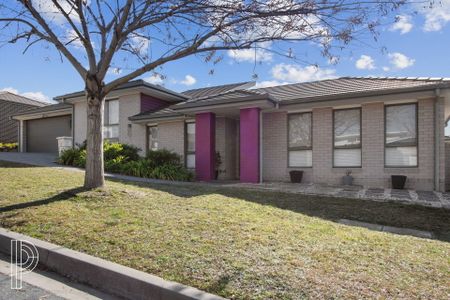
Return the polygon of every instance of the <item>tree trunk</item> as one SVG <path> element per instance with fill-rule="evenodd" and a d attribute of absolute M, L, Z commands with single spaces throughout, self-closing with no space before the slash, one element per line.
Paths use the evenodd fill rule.
<path fill-rule="evenodd" d="M 86 149 L 87 153 L 85 178 L 84 187 L 88 189 L 101 188 L 104 186 L 104 172 L 103 149 L 103 121 L 104 101 L 98 97 L 92 97 L 88 96 L 87 103 L 87 137 L 86 135 L 87 147 Z"/>

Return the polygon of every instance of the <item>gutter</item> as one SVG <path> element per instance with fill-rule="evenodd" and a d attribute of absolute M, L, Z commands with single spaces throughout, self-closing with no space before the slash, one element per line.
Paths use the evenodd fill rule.
<path fill-rule="evenodd" d="M 263 114 L 262 110 L 259 110 L 259 182 L 262 183 L 263 183 Z"/>
<path fill-rule="evenodd" d="M 435 91 L 434 112 L 434 149 L 435 151 L 434 156 L 434 187 L 435 191 L 440 191 L 440 177 L 441 165 L 440 167 L 441 159 L 440 139 L 441 137 L 441 127 L 439 115 L 440 89 L 436 87 Z"/>

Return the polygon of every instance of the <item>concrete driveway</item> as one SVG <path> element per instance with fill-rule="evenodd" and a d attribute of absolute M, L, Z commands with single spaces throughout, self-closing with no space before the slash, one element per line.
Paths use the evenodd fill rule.
<path fill-rule="evenodd" d="M 57 160 L 58 155 L 55 153 L 31 153 L 9 152 L 0 152 L 0 160 L 26 164 L 33 165 L 51 167 L 61 167 L 54 162 Z"/>

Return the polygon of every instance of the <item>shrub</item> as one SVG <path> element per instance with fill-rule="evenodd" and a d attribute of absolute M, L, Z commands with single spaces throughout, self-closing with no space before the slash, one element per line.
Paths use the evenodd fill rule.
<path fill-rule="evenodd" d="M 104 167 L 106 172 L 117 173 L 132 176 L 168 180 L 191 181 L 194 175 L 184 167 L 181 162 L 181 157 L 176 153 L 166 150 L 150 151 L 145 159 L 138 156 L 139 148 L 125 144 L 104 142 Z M 63 151 L 59 158 L 59 163 L 66 165 L 71 165 L 82 168 L 86 167 L 86 151 L 85 142 L 77 148 L 70 149 Z"/>
<path fill-rule="evenodd" d="M 123 149 L 123 145 L 119 143 L 112 143 L 105 141 L 103 145 L 104 156 L 104 160 L 107 161 L 112 160 L 120 156 L 122 156 Z"/>
<path fill-rule="evenodd" d="M 79 149 L 73 148 L 69 148 L 71 149 L 64 150 L 59 157 L 58 163 L 65 165 L 74 165 L 74 161 L 78 159 L 79 159 L 80 153 L 81 152 Z"/>
<path fill-rule="evenodd" d="M 128 158 L 128 160 L 133 161 L 139 160 L 140 158 L 139 154 L 140 148 L 136 147 L 132 145 L 126 144 L 122 144 L 122 150 L 121 155 L 124 157 Z"/>
<path fill-rule="evenodd" d="M 152 178 L 165 180 L 180 181 L 191 181 L 193 178 L 193 174 L 181 165 L 166 164 L 164 165 L 158 166 L 154 168 L 151 172 L 150 177 Z"/>
<path fill-rule="evenodd" d="M 86 150 L 83 150 L 79 151 L 79 156 L 74 159 L 73 166 L 79 167 L 81 168 L 85 168 L 86 164 Z"/>
<path fill-rule="evenodd" d="M 150 174 L 151 170 L 148 160 L 144 159 L 142 159 L 135 161 L 131 161 L 124 163 L 121 169 L 121 173 L 125 175 L 134 176 L 139 177 L 150 178 Z"/>
<path fill-rule="evenodd" d="M 121 155 L 111 160 L 105 161 L 104 163 L 104 167 L 105 171 L 115 173 L 121 173 L 125 162 L 126 161 L 126 157 Z"/>
<path fill-rule="evenodd" d="M 181 165 L 181 157 L 177 153 L 164 149 L 160 150 L 150 150 L 147 154 L 145 159 L 149 160 L 150 164 L 154 167 L 165 165 L 174 165 L 178 166 Z"/>
<path fill-rule="evenodd" d="M 0 143 L 0 151 L 5 152 L 5 151 L 8 152 L 12 151 L 17 150 L 18 146 L 18 143 Z"/>

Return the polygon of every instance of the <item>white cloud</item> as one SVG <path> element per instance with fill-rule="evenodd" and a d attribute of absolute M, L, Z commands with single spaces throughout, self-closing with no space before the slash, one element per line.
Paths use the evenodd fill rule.
<path fill-rule="evenodd" d="M 382 67 L 383 71 L 387 72 L 390 71 L 390 67 L 386 66 L 384 66 Z"/>
<path fill-rule="evenodd" d="M 398 52 L 394 52 L 396 53 L 392 53 L 388 54 L 389 60 L 390 58 L 390 63 L 397 69 L 404 69 L 414 65 L 415 61 L 415 59 L 410 58 L 403 54 Z"/>
<path fill-rule="evenodd" d="M 165 84 L 164 83 L 164 77 L 158 74 L 154 74 L 148 77 L 143 79 L 143 80 L 148 82 L 152 84 L 161 85 Z"/>
<path fill-rule="evenodd" d="M 188 86 L 194 85 L 197 81 L 196 78 L 191 75 L 186 75 L 184 79 L 179 82 L 182 84 Z"/>
<path fill-rule="evenodd" d="M 0 91 L 9 92 L 18 95 L 28 98 L 43 102 L 51 102 L 49 97 L 44 94 L 41 92 L 30 92 L 20 93 L 17 89 L 10 87 L 5 87 L 7 88 L 0 89 Z"/>
<path fill-rule="evenodd" d="M 50 102 L 50 101 L 49 97 L 48 97 L 41 92 L 25 92 L 27 93 L 22 93 L 21 95 L 28 98 L 36 100 L 43 102 Z"/>
<path fill-rule="evenodd" d="M 423 27 L 423 30 L 428 32 L 433 31 L 440 31 L 450 20 L 450 0 L 442 0 L 440 1 L 436 1 L 431 8 L 427 6 L 423 8 L 423 4 L 417 4 L 420 5 L 419 10 L 423 15 L 425 19 L 425 23 Z"/>
<path fill-rule="evenodd" d="M 150 44 L 150 40 L 144 36 L 143 36 L 136 34 L 131 34 L 130 37 L 130 43 L 133 49 L 141 55 L 144 56 L 148 53 L 148 51 Z"/>
<path fill-rule="evenodd" d="M 271 43 L 262 43 L 258 46 L 262 48 L 251 49 L 231 50 L 227 51 L 228 56 L 234 59 L 239 62 L 265 62 L 272 61 L 273 57 L 273 54 L 269 51 L 265 49 L 270 49 Z"/>
<path fill-rule="evenodd" d="M 393 31 L 400 31 L 401 34 L 405 34 L 411 31 L 413 25 L 411 21 L 411 16 L 407 15 L 398 15 L 396 18 L 396 22 L 391 26 L 390 30 Z"/>
<path fill-rule="evenodd" d="M 332 69 L 321 69 L 320 67 L 312 66 L 302 67 L 295 65 L 287 64 L 278 64 L 273 67 L 271 72 L 274 79 L 281 81 L 294 82 L 302 82 L 319 80 L 335 78 L 336 76 L 335 74 L 336 70 Z"/>
<path fill-rule="evenodd" d="M 356 61 L 355 65 L 357 69 L 366 70 L 371 70 L 375 69 L 375 63 L 371 56 L 365 55 L 361 55 L 361 57 Z"/>
<path fill-rule="evenodd" d="M 59 10 L 51 1 L 47 0 L 32 0 L 33 7 L 36 7 L 37 11 L 40 12 L 47 21 L 51 21 L 60 25 L 67 23 L 67 21 L 63 14 Z M 80 22 L 78 14 L 76 12 L 68 1 L 58 1 L 63 10 L 68 14 L 73 21 L 78 23 Z M 90 1 L 86 4 L 89 5 Z"/>
<path fill-rule="evenodd" d="M 122 73 L 122 69 L 115 67 L 110 67 L 107 72 L 108 75 L 112 75 L 116 76 L 121 74 Z"/>
<path fill-rule="evenodd" d="M 65 42 L 68 43 L 76 48 L 83 48 L 84 46 L 82 42 L 79 38 L 77 34 L 74 29 L 70 29 L 66 31 Z"/>

